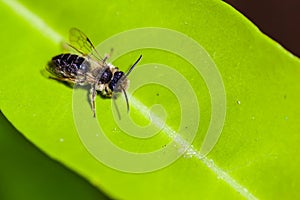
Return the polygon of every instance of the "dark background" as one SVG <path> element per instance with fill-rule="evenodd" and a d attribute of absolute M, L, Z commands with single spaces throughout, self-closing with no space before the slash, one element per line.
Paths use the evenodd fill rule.
<path fill-rule="evenodd" d="M 278 42 L 288 50 L 300 58 L 300 0 L 285 0 L 287 1 L 279 0 L 223 0 L 231 5 L 258 26 L 261 31 Z"/>

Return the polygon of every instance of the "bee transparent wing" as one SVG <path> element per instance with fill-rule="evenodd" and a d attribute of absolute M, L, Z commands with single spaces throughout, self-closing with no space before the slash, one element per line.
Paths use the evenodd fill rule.
<path fill-rule="evenodd" d="M 94 46 L 90 40 L 83 32 L 76 28 L 71 28 L 69 32 L 69 38 L 70 46 L 83 55 L 88 56 L 92 56 L 97 59 L 99 60 L 103 60 L 100 55 L 97 51 Z"/>

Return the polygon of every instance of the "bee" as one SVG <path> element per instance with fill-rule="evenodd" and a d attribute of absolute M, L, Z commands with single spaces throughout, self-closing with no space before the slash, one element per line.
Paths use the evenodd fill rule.
<path fill-rule="evenodd" d="M 128 76 L 143 56 L 141 55 L 125 74 L 112 64 L 107 62 L 109 55 L 102 58 L 88 37 L 83 32 L 76 28 L 71 28 L 69 32 L 69 46 L 77 51 L 79 54 L 64 53 L 56 56 L 51 59 L 46 68 L 54 77 L 49 77 L 51 78 L 60 81 L 83 86 L 90 86 L 89 96 L 93 114 L 93 117 L 96 117 L 95 99 L 98 90 L 102 96 L 110 98 L 114 96 L 115 93 L 123 92 L 126 102 L 128 113 L 129 111 L 129 107 L 128 98 L 126 92 L 129 83 Z"/>

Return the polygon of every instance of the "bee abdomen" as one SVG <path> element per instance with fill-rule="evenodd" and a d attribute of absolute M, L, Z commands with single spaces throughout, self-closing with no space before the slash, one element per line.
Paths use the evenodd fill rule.
<path fill-rule="evenodd" d="M 82 57 L 74 54 L 61 54 L 52 58 L 52 66 L 49 66 L 52 68 L 51 71 L 56 73 L 56 75 L 62 75 L 66 77 L 72 77 L 77 75 L 79 70 L 83 73 L 87 71 L 89 66 L 88 67 L 88 62 L 84 62 L 85 60 L 86 59 Z M 54 63 L 54 67 L 53 65 Z"/>

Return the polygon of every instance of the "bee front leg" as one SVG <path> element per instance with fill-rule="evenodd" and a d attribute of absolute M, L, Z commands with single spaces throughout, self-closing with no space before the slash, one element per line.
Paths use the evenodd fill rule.
<path fill-rule="evenodd" d="M 96 117 L 96 111 L 95 100 L 97 92 L 96 91 L 95 85 L 91 85 L 90 92 L 90 101 L 92 108 L 93 113 L 93 117 Z"/>

